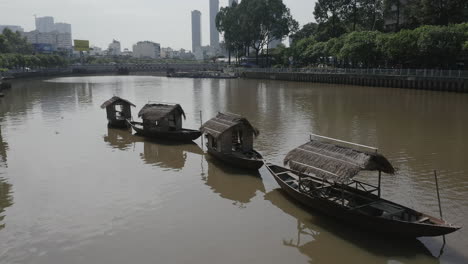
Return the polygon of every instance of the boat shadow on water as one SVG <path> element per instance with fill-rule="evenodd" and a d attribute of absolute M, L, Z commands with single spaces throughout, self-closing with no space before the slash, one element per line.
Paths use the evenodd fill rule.
<path fill-rule="evenodd" d="M 202 175 L 202 179 L 210 188 L 213 192 L 218 194 L 223 198 L 233 201 L 233 204 L 241 208 L 245 208 L 257 194 L 257 190 L 265 194 L 265 187 L 259 172 L 255 171 L 241 169 L 228 166 L 222 162 L 208 155 L 205 156 L 208 166 L 208 171 L 206 175 Z"/>
<path fill-rule="evenodd" d="M 325 215 L 319 212 L 309 213 L 311 211 L 291 198 L 281 189 L 275 189 L 265 194 L 264 198 L 280 209 L 284 212 L 297 220 L 297 234 L 292 235 L 291 238 L 283 239 L 284 246 L 297 248 L 302 254 L 307 256 L 314 261 L 326 263 L 339 263 L 343 262 L 352 263 L 374 262 L 379 261 L 387 262 L 391 260 L 395 260 L 404 262 L 410 259 L 417 258 L 423 258 L 425 263 L 438 263 L 439 261 L 423 243 L 416 239 L 406 239 L 390 238 L 370 233 L 346 224 L 339 220 Z M 338 255 L 336 251 L 337 246 L 340 250 Z M 362 250 L 356 250 L 356 247 Z M 343 242 L 347 244 L 343 246 Z"/>
<path fill-rule="evenodd" d="M 136 134 L 135 135 L 131 133 L 131 129 L 126 130 L 120 129 L 108 128 L 107 136 L 104 136 L 104 141 L 108 143 L 111 147 L 125 151 L 132 149 L 138 143 L 143 143 L 143 151 L 139 154 L 144 163 L 150 165 L 159 167 L 164 169 L 179 170 L 184 168 L 188 153 L 204 156 L 203 150 L 194 142 L 181 144 L 181 143 L 147 138 Z"/>

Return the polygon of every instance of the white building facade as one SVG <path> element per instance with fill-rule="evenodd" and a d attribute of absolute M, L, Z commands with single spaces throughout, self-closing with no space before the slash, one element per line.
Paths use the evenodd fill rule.
<path fill-rule="evenodd" d="M 161 57 L 161 51 L 160 44 L 149 41 L 141 41 L 134 45 L 133 46 L 133 57 L 138 58 L 148 58 L 157 59 Z"/>
<path fill-rule="evenodd" d="M 54 18 L 50 16 L 47 16 L 43 17 L 37 17 L 35 18 L 35 22 L 36 30 L 42 33 L 46 33 L 51 32 L 55 30 L 54 19 Z"/>
<path fill-rule="evenodd" d="M 112 43 L 109 44 L 108 49 L 108 55 L 117 56 L 121 55 L 121 46 L 120 42 L 114 39 Z"/>
<path fill-rule="evenodd" d="M 21 33 L 25 38 L 26 36 L 27 41 L 32 44 L 50 44 L 59 49 L 63 49 L 72 50 L 72 39 L 70 33 L 60 33 L 56 31 L 48 32 L 40 32 L 36 30 L 34 31 Z"/>

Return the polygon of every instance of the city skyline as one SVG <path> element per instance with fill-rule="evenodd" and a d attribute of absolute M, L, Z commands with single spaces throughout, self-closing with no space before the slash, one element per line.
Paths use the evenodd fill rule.
<path fill-rule="evenodd" d="M 26 5 L 21 1 L 0 3 L 0 24 L 21 26 L 26 31 L 31 31 L 35 29 L 34 15 L 41 17 L 49 16 L 54 17 L 56 21 L 63 21 L 72 25 L 73 29 L 73 39 L 88 39 L 91 44 L 105 49 L 114 38 L 122 43 L 122 48 L 130 48 L 139 41 L 149 40 L 161 43 L 162 47 L 191 50 L 192 46 L 191 21 L 191 11 L 199 9 L 202 14 L 202 37 L 202 46 L 209 45 L 210 39 L 209 0 L 178 0 L 177 4 L 169 5 L 163 0 L 135 0 L 129 7 L 128 2 L 121 0 L 104 0 L 97 2 L 90 0 L 67 2 L 59 0 L 45 0 L 38 2 L 31 2 Z M 290 8 L 293 16 L 301 25 L 314 21 L 312 12 L 316 1 L 304 0 L 284 0 L 285 4 Z M 228 6 L 229 0 L 220 0 L 220 7 Z"/>

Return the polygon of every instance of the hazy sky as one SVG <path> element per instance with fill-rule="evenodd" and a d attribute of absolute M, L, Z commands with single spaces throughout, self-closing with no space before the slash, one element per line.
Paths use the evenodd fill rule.
<path fill-rule="evenodd" d="M 202 44 L 206 46 L 209 42 L 209 0 L 67 0 L 0 0 L 0 24 L 21 25 L 26 31 L 35 30 L 34 13 L 38 16 L 53 16 L 56 22 L 64 22 L 72 24 L 72 39 L 85 39 L 90 40 L 91 44 L 105 49 L 113 39 L 121 40 L 122 48 L 131 48 L 136 41 L 147 40 L 159 43 L 164 47 L 191 49 L 191 11 L 197 9 L 202 12 Z M 290 8 L 293 16 L 301 25 L 313 21 L 313 10 L 316 0 L 282 0 Z M 220 0 L 220 6 L 228 5 L 228 0 Z"/>

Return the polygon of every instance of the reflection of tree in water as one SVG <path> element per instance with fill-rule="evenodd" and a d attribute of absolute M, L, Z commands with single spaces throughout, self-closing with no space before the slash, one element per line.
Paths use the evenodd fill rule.
<path fill-rule="evenodd" d="M 223 198 L 234 201 L 234 204 L 243 207 L 248 203 L 256 196 L 256 192 L 259 191 L 265 193 L 265 188 L 259 172 L 249 173 L 244 170 L 237 169 L 229 167 L 218 161 L 211 158 L 207 160 L 208 166 L 208 175 L 202 178 L 214 193 L 218 193 Z"/>
<path fill-rule="evenodd" d="M 314 215 L 301 206 L 297 206 L 295 201 L 291 200 L 281 189 L 276 189 L 264 195 L 264 198 L 283 211 L 297 220 L 297 234 L 291 235 L 291 238 L 283 239 L 284 246 L 297 248 L 303 254 L 310 258 L 310 262 L 333 263 L 362 263 L 370 260 L 374 262 L 377 261 L 388 262 L 390 259 L 403 261 L 417 256 L 424 257 L 424 260 L 436 263 L 437 259 L 433 257 L 426 247 L 418 240 L 396 240 L 363 231 L 347 225 L 343 222 L 327 216 L 319 214 Z M 339 248 L 339 254 L 336 252 Z"/>
<path fill-rule="evenodd" d="M 131 129 L 122 129 L 108 128 L 108 132 L 106 136 L 104 136 L 104 141 L 108 143 L 111 147 L 116 148 L 121 150 L 125 150 L 129 149 L 132 144 L 134 143 L 137 138 L 131 133 Z"/>
<path fill-rule="evenodd" d="M 0 129 L 0 163 L 1 161 L 0 166 L 6 166 L 7 162 L 7 157 L 8 143 L 3 140 L 3 138 L 1 128 Z"/>
<path fill-rule="evenodd" d="M 0 230 L 4 228 L 6 224 L 2 224 L 5 216 L 3 213 L 5 209 L 13 204 L 13 200 L 11 195 L 11 191 L 12 185 L 6 182 L 4 179 L 0 178 Z"/>

